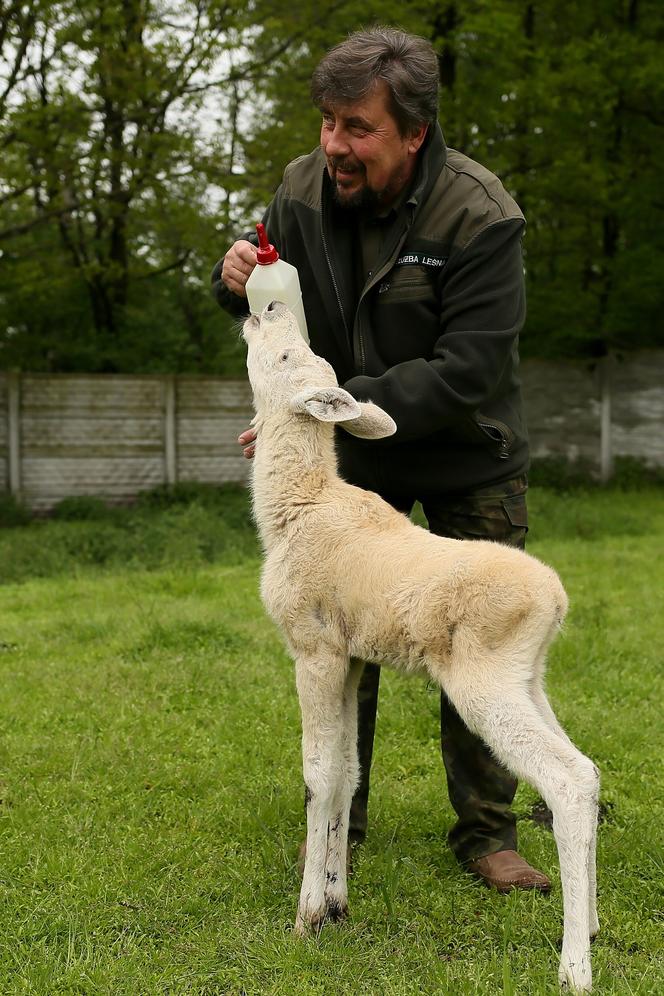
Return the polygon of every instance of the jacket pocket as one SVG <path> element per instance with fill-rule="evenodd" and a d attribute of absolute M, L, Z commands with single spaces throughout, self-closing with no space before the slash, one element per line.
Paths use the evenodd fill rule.
<path fill-rule="evenodd" d="M 502 506 L 512 527 L 516 529 L 523 529 L 528 530 L 528 521 L 527 506 L 525 494 L 520 495 L 512 495 L 502 499 Z"/>
<path fill-rule="evenodd" d="M 475 437 L 497 453 L 499 458 L 505 459 L 509 457 L 515 436 L 511 428 L 505 423 L 500 420 L 492 418 L 477 412 L 469 419 L 475 430 Z"/>
<path fill-rule="evenodd" d="M 377 300 L 379 305 L 395 303 L 405 301 L 424 301 L 432 304 L 435 300 L 435 295 L 432 277 L 425 267 L 409 266 L 395 268 L 379 283 L 377 290 Z"/>

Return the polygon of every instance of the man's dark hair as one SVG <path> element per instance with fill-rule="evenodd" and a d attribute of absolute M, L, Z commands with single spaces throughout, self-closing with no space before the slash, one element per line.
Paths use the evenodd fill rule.
<path fill-rule="evenodd" d="M 311 93 L 314 104 L 320 108 L 327 104 L 353 103 L 366 97 L 381 80 L 388 85 L 391 112 L 403 137 L 411 136 L 423 123 L 432 123 L 437 120 L 439 74 L 437 57 L 432 45 L 425 38 L 386 26 L 379 26 L 353 33 L 327 53 L 314 71 L 311 82 Z"/>

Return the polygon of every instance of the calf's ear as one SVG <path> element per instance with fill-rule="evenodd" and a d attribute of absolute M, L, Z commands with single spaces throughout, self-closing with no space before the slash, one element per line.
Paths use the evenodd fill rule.
<path fill-rule="evenodd" d="M 324 422 L 340 423 L 361 417 L 361 405 L 344 389 L 337 387 L 329 387 L 327 388 L 310 388 L 299 392 L 291 399 L 291 407 L 294 412 L 301 413 L 306 413 L 318 420 Z"/>
<path fill-rule="evenodd" d="M 360 413 L 358 417 L 344 423 L 343 428 L 349 433 L 361 438 L 374 439 L 384 438 L 393 435 L 397 430 L 396 422 L 384 410 L 371 402 L 359 402 Z"/>

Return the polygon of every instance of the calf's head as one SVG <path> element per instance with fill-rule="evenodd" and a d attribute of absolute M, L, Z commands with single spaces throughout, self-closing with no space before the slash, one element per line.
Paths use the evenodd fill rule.
<path fill-rule="evenodd" d="M 244 324 L 243 336 L 248 346 L 247 367 L 254 399 L 254 405 L 259 420 L 275 412 L 287 410 L 297 415 L 307 415 L 323 422 L 341 423 L 350 434 L 366 438 L 381 438 L 396 433 L 396 425 L 390 416 L 372 402 L 359 402 L 338 385 L 334 370 L 328 362 L 314 353 L 299 333 L 295 318 L 287 306 L 279 302 L 271 302 L 259 316 L 251 315 Z"/>

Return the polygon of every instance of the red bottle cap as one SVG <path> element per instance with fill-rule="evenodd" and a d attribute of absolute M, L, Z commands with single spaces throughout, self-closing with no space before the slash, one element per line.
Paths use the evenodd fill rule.
<path fill-rule="evenodd" d="M 261 222 L 256 225 L 259 242 L 259 246 L 256 255 L 257 263 L 261 265 L 266 265 L 276 262 L 279 258 L 279 254 L 275 247 L 269 243 L 265 227 Z"/>

